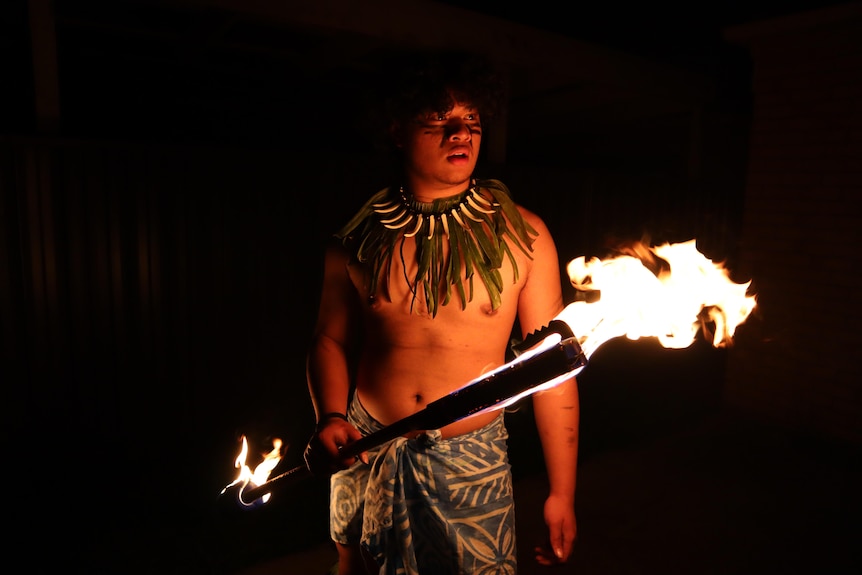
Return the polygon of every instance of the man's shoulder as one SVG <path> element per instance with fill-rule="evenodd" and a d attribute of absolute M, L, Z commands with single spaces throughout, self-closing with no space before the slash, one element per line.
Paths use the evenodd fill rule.
<path fill-rule="evenodd" d="M 336 234 L 336 237 L 343 239 L 359 228 L 375 211 L 374 209 L 375 205 L 387 199 L 390 193 L 390 187 L 386 187 L 369 196 L 361 206 Z"/>

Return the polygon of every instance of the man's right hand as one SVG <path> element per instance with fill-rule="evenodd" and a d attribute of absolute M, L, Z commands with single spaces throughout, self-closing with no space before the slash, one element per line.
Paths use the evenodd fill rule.
<path fill-rule="evenodd" d="M 306 465 L 314 476 L 327 476 L 339 470 L 352 466 L 358 459 L 367 464 L 369 460 L 366 452 L 362 452 L 357 456 L 344 457 L 342 449 L 362 437 L 361 433 L 352 425 L 348 422 L 338 418 L 330 418 L 319 423 L 317 430 L 308 443 L 304 455 Z"/>

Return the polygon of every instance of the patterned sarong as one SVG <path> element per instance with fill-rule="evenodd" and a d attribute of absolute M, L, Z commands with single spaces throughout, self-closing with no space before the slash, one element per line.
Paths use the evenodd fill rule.
<path fill-rule="evenodd" d="M 371 464 L 358 463 L 332 476 L 330 514 L 332 539 L 343 544 L 361 543 L 381 565 L 380 575 L 514 575 L 516 571 L 515 529 L 511 474 L 506 451 L 508 437 L 502 415 L 481 429 L 442 441 L 440 430 L 429 431 L 415 439 L 397 438 L 368 452 Z M 350 421 L 365 435 L 383 427 L 366 412 L 357 397 L 353 399 L 348 414 Z"/>

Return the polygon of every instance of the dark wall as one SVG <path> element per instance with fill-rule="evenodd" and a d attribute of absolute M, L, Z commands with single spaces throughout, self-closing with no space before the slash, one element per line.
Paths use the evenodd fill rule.
<path fill-rule="evenodd" d="M 220 572 L 253 556 L 327 537 L 322 486 L 309 484 L 258 521 L 224 519 L 214 515 L 216 495 L 235 475 L 233 463 L 242 433 L 250 436 L 253 454 L 268 450 L 273 436 L 287 441 L 289 462 L 296 463 L 314 423 L 304 377 L 304 354 L 316 310 L 322 244 L 366 196 L 386 183 L 386 167 L 359 122 L 363 80 L 355 71 L 285 65 L 264 55 L 229 56 L 195 51 L 186 46 L 142 51 L 132 40 L 99 33 L 72 37 L 58 35 L 62 119 L 59 134 L 36 134 L 26 88 L 19 89 L 0 140 L 0 301 L 4 395 L 3 435 L 13 467 L 37 470 L 14 509 L 24 537 L 40 532 L 85 565 L 116 564 L 142 552 L 146 559 L 125 569 L 144 572 Z M 717 102 L 704 107 L 705 127 L 694 142 L 686 131 L 677 147 L 685 156 L 645 166 L 639 157 L 608 151 L 601 165 L 573 167 L 566 157 L 541 160 L 515 151 L 504 166 L 482 165 L 482 174 L 505 180 L 522 203 L 544 216 L 559 245 L 561 266 L 580 254 L 603 255 L 621 238 L 679 242 L 696 236 L 717 258 L 734 254 L 740 198 L 737 143 L 743 124 L 737 110 Z M 672 355 L 645 345 L 611 345 L 584 377 L 584 454 L 627 444 L 718 407 L 724 356 L 702 346 Z M 512 417 L 515 472 L 530 473 L 538 464 L 528 405 Z M 706 151 L 700 171 L 690 172 L 691 146 L 726 137 L 727 147 Z M 80 527 L 84 520 L 97 522 L 92 533 Z"/>
<path fill-rule="evenodd" d="M 742 26 L 728 32 L 730 38 L 749 49 L 756 68 L 753 78 L 754 109 L 746 192 L 745 224 L 740 239 L 744 246 L 742 266 L 756 277 L 756 289 L 762 294 L 761 319 L 731 357 L 732 375 L 728 388 L 727 401 L 765 418 L 856 444 L 862 442 L 862 379 L 855 351 L 859 346 L 857 302 L 862 284 L 859 250 L 862 184 L 862 81 L 858 72 L 862 66 L 862 4 L 849 4 L 758 25 Z M 788 361 L 802 349 L 813 361 Z M 818 294 L 807 293 L 810 280 L 814 280 Z"/>

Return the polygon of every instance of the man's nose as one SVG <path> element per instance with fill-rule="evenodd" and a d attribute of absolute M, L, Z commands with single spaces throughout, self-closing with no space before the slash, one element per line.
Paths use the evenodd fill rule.
<path fill-rule="evenodd" d="M 447 138 L 451 140 L 468 141 L 472 138 L 472 130 L 468 123 L 458 118 L 450 120 L 450 121 L 447 125 Z"/>

